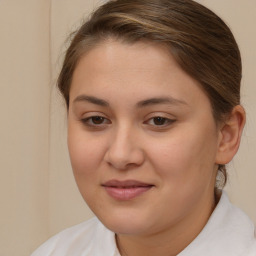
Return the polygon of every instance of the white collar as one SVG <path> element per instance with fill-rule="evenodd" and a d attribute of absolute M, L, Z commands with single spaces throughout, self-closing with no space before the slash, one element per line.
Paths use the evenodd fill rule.
<path fill-rule="evenodd" d="M 226 256 L 230 255 L 235 256 L 244 256 L 248 254 L 252 247 L 256 248 L 256 241 L 254 235 L 255 226 L 254 225 L 247 215 L 230 203 L 227 194 L 223 192 L 219 202 L 204 228 L 191 244 L 190 244 L 180 253 L 176 256 Z M 107 229 L 99 222 L 96 233 L 100 232 L 101 236 L 95 236 L 93 243 L 93 255 L 100 255 L 104 252 L 109 256 L 120 256 L 120 255 L 116 246 L 115 238 L 115 234 Z"/>
<path fill-rule="evenodd" d="M 187 246 L 178 256 L 197 256 L 201 255 L 214 256 L 225 256 L 229 255 L 236 256 L 245 256 L 252 246 L 255 246 L 256 242 L 254 235 L 254 231 L 255 229 L 254 225 L 247 215 L 238 208 L 231 204 L 226 193 L 222 192 L 221 198 L 214 211 L 210 217 L 205 227 L 192 243 Z"/>

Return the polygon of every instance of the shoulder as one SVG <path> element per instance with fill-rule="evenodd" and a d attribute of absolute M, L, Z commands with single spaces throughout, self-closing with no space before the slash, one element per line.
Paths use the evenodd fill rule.
<path fill-rule="evenodd" d="M 224 191 L 218 204 L 204 228 L 198 236 L 184 251 L 179 254 L 179 256 L 190 256 L 205 255 L 212 256 L 219 255 L 246 256 L 256 256 L 256 248 L 255 227 L 253 223 L 247 215 L 241 210 L 235 206 L 231 204 L 226 193 Z"/>
<path fill-rule="evenodd" d="M 64 230 L 51 238 L 39 247 L 31 256 L 54 256 L 60 255 L 64 256 L 69 255 L 75 256 L 86 255 L 99 255 L 106 250 L 109 251 L 109 255 L 113 255 L 112 251 L 115 251 L 115 245 L 114 234 L 101 224 L 101 223 L 96 217 L 87 221 L 72 227 Z"/>
<path fill-rule="evenodd" d="M 245 256 L 256 256 L 256 234 L 255 232 L 255 237 L 253 243 L 252 244 L 245 253 L 245 254 L 242 255 Z"/>

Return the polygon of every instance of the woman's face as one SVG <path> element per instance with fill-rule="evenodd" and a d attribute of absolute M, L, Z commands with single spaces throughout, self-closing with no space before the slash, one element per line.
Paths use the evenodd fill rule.
<path fill-rule="evenodd" d="M 70 94 L 70 106 L 68 114 L 68 143 L 74 175 L 80 191 L 84 199 L 95 214 L 110 229 L 119 234 L 142 235 L 151 234 L 182 226 L 194 225 L 198 221 L 208 218 L 212 210 L 214 197 L 214 186 L 217 167 L 216 160 L 220 135 L 212 113 L 210 101 L 200 87 L 198 83 L 183 71 L 164 47 L 148 43 L 125 44 L 115 41 L 108 41 L 97 46 L 82 57 L 75 70 L 73 77 Z"/>

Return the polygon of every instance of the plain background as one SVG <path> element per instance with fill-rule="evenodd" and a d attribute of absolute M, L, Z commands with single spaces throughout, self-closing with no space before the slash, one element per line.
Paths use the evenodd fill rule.
<path fill-rule="evenodd" d="M 0 188 L 0 255 L 16 256 L 27 256 L 40 244 L 54 234 L 67 227 L 82 222 L 93 215 L 83 201 L 76 187 L 69 162 L 66 141 L 66 116 L 64 103 L 55 88 L 56 79 L 67 44 L 65 41 L 68 36 L 102 0 L 0 0 L 0 117 L 1 121 L 0 144 L 1 171 Z M 229 167 L 230 180 L 226 189 L 233 203 L 241 207 L 256 223 L 256 174 L 255 169 L 256 147 L 256 87 L 255 83 L 256 51 L 256 35 L 255 24 L 256 0 L 197 0 L 213 10 L 224 19 L 231 28 L 237 40 L 241 50 L 243 61 L 242 101 L 247 113 L 247 123 L 239 153 Z"/>

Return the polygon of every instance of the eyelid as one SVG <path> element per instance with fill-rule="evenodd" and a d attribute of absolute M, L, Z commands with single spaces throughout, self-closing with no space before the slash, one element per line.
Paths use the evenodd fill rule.
<path fill-rule="evenodd" d="M 100 129 L 106 126 L 107 125 L 111 124 L 111 123 L 110 119 L 106 117 L 103 113 L 95 112 L 90 112 L 85 115 L 85 117 L 80 118 L 80 120 L 85 126 L 97 129 Z M 95 117 L 99 117 L 103 119 L 104 119 L 103 123 L 96 124 L 92 122 L 92 118 L 94 118 Z"/>
<path fill-rule="evenodd" d="M 157 116 L 155 117 L 150 118 L 145 122 L 149 123 L 150 120 L 154 120 L 154 119 L 159 117 L 166 120 L 168 124 L 167 125 L 174 122 L 176 120 L 168 118 L 159 116 Z M 166 126 L 166 124 L 164 125 L 153 125 L 156 126 Z"/>
<path fill-rule="evenodd" d="M 81 120 L 85 122 L 86 121 L 91 120 L 95 117 L 99 117 L 105 120 L 105 121 L 109 121 L 109 119 L 106 118 L 101 116 L 95 115 L 96 116 L 92 116 L 81 119 Z M 110 123 L 111 122 L 109 122 L 109 123 Z"/>
<path fill-rule="evenodd" d="M 174 120 L 176 119 L 175 116 L 172 115 L 168 113 L 162 112 L 152 112 L 148 114 L 147 115 L 145 118 L 145 120 L 148 120 L 153 118 L 160 117 L 165 118 L 170 120 Z"/>
<path fill-rule="evenodd" d="M 175 119 L 177 118 L 175 118 L 169 114 L 164 113 L 154 112 L 155 113 L 151 113 L 146 119 L 143 123 L 144 124 L 149 125 L 155 128 L 162 129 L 168 127 L 177 120 Z M 166 123 L 162 125 L 150 124 L 150 121 L 153 120 L 155 119 L 153 118 L 157 118 L 159 117 L 166 120 Z"/>
<path fill-rule="evenodd" d="M 84 112 L 79 119 L 83 120 L 98 116 L 104 118 L 109 119 L 109 117 L 104 113 L 97 111 L 87 111 L 89 112 Z"/>

